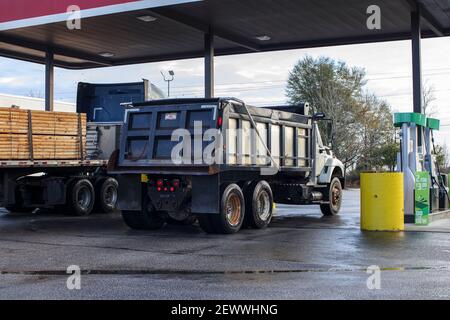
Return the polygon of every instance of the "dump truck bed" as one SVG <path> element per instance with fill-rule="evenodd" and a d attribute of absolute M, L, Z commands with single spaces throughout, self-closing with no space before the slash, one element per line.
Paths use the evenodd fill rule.
<path fill-rule="evenodd" d="M 311 119 L 309 115 L 280 110 L 247 106 L 238 100 L 230 98 L 216 99 L 180 99 L 153 101 L 136 104 L 128 108 L 121 141 L 119 158 L 112 172 L 143 173 L 171 173 L 195 175 L 210 175 L 225 171 L 250 171 L 272 166 L 275 161 L 279 172 L 286 172 L 293 175 L 299 174 L 306 176 L 311 170 L 311 136 L 312 132 Z M 210 129 L 219 129 L 223 134 L 223 148 L 219 149 L 223 156 L 223 162 L 208 164 L 203 161 L 203 152 L 210 142 L 204 139 L 199 143 L 202 149 L 199 157 L 195 152 L 194 136 L 204 135 Z M 177 129 L 187 130 L 192 140 L 192 148 L 188 163 L 175 163 L 171 153 L 180 142 L 172 136 Z M 195 132 L 195 122 L 201 122 L 201 132 Z M 256 136 L 252 130 L 259 132 L 260 137 Z M 244 130 L 238 134 L 232 130 Z M 254 130 L 254 124 L 259 130 Z"/>

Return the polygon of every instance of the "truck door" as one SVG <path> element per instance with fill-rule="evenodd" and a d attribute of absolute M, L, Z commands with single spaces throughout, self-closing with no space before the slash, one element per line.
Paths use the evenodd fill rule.
<path fill-rule="evenodd" d="M 315 126 L 316 134 L 316 176 L 319 176 L 323 169 L 325 165 L 327 157 L 326 149 L 325 149 L 322 138 L 321 137 L 320 131 L 317 125 Z"/>

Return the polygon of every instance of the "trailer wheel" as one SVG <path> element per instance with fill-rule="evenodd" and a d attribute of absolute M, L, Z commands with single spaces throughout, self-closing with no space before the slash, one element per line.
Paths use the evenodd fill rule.
<path fill-rule="evenodd" d="M 273 196 L 272 191 L 269 184 L 265 181 L 259 181 L 261 182 L 256 182 L 250 185 L 246 192 L 246 199 L 245 197 L 246 207 L 244 225 L 249 226 L 256 229 L 262 229 L 267 227 L 270 223 L 272 219 L 273 215 Z"/>
<path fill-rule="evenodd" d="M 243 224 L 245 212 L 245 202 L 243 193 L 240 187 L 235 184 L 229 184 L 224 190 L 222 194 L 220 206 L 220 214 L 210 214 L 209 217 L 213 231 L 213 233 L 226 234 L 230 234 L 237 233 L 241 228 Z"/>
<path fill-rule="evenodd" d="M 106 213 L 111 213 L 115 211 L 117 203 L 118 195 L 118 183 L 116 179 L 110 178 L 105 178 L 107 179 L 102 179 L 97 183 L 96 188 L 96 200 L 95 207 L 96 211 Z"/>
<path fill-rule="evenodd" d="M 70 184 L 68 192 L 68 209 L 73 213 L 80 216 L 85 216 L 91 214 L 93 210 L 95 201 L 95 193 L 94 188 L 92 184 L 89 180 L 85 179 L 81 179 L 73 182 Z"/>
<path fill-rule="evenodd" d="M 132 229 L 139 230 L 156 230 L 160 229 L 164 226 L 165 222 L 164 220 L 158 213 L 151 204 L 149 199 L 146 196 L 143 205 L 142 212 L 130 211 L 122 211 L 122 216 L 124 221 L 126 225 Z"/>
<path fill-rule="evenodd" d="M 330 203 L 320 205 L 321 212 L 326 216 L 333 216 L 338 214 L 340 210 L 342 202 L 342 186 L 340 181 L 338 177 L 334 177 L 328 187 L 324 195 L 324 199 Z"/>

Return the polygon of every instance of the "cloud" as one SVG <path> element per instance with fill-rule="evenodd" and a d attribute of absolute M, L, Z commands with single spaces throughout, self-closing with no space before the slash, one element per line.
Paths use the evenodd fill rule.
<path fill-rule="evenodd" d="M 19 79 L 14 77 L 0 77 L 0 85 L 4 85 L 7 84 L 5 85 L 17 84 L 19 81 Z"/>

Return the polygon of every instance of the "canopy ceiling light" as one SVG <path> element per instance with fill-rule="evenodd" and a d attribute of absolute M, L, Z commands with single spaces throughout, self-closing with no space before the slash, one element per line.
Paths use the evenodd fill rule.
<path fill-rule="evenodd" d="M 155 17 L 150 15 L 145 15 L 137 17 L 137 19 L 142 21 L 145 22 L 153 22 L 157 20 L 158 18 Z"/>

